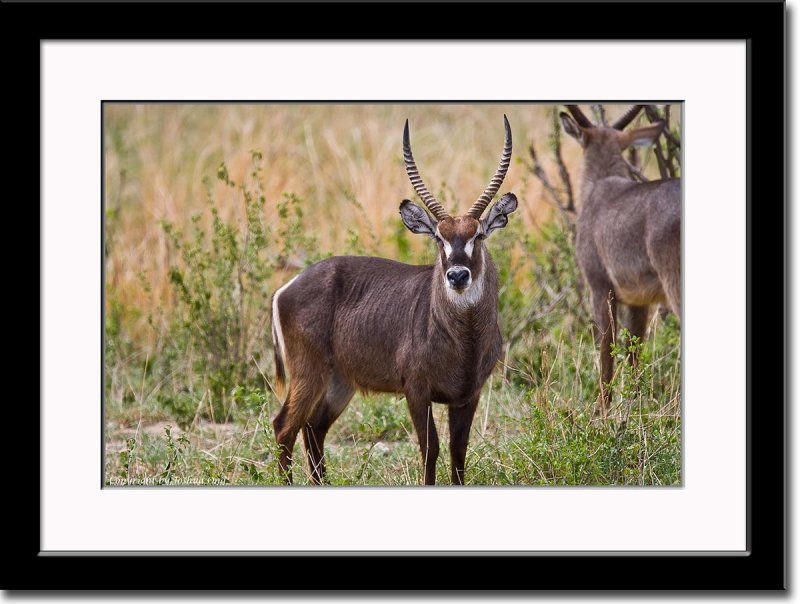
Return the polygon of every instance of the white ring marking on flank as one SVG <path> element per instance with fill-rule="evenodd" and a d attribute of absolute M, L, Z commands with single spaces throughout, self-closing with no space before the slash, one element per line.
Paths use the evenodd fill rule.
<path fill-rule="evenodd" d="M 275 292 L 272 303 L 272 318 L 275 329 L 275 334 L 277 341 L 273 340 L 273 344 L 278 348 L 279 353 L 285 362 L 285 347 L 278 306 L 278 301 L 280 294 L 292 284 L 296 280 L 299 275 L 297 275 Z"/>

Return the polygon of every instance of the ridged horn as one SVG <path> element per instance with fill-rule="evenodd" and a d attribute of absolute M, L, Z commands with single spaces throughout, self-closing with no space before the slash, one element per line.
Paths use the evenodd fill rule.
<path fill-rule="evenodd" d="M 634 105 L 612 124 L 613 129 L 622 130 L 630 123 L 644 107 L 644 105 Z"/>
<path fill-rule="evenodd" d="M 594 127 L 594 125 L 579 108 L 578 105 L 566 105 L 566 107 L 576 121 L 579 125 L 585 128 L 590 128 Z"/>
<path fill-rule="evenodd" d="M 488 186 L 480 197 L 476 201 L 467 213 L 467 215 L 479 220 L 481 215 L 487 206 L 495 196 L 501 185 L 509 168 L 512 151 L 512 136 L 510 126 L 506 115 L 504 115 L 505 143 L 498 167 Z"/>
<path fill-rule="evenodd" d="M 425 186 L 417 168 L 411 150 L 409 132 L 409 123 L 407 118 L 405 124 L 403 138 L 403 152 L 406 170 L 412 185 L 419 196 L 428 209 L 431 211 L 438 221 L 440 221 L 448 217 L 447 213 Z"/>

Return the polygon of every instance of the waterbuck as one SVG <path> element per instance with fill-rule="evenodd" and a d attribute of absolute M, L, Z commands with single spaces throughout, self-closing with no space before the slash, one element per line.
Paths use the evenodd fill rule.
<path fill-rule="evenodd" d="M 499 166 L 486 189 L 464 216 L 450 216 L 424 185 L 412 156 L 407 119 L 403 137 L 403 154 L 410 183 L 435 219 L 424 209 L 405 199 L 400 205 L 400 215 L 407 229 L 435 240 L 439 252 L 435 264 L 420 266 L 404 264 L 383 258 L 346 256 L 333 257 L 312 265 L 275 292 L 272 301 L 272 327 L 277 383 L 282 390 L 287 367 L 289 375 L 288 397 L 272 423 L 280 451 L 279 463 L 287 482 L 291 484 L 291 455 L 298 432 L 302 430 L 311 479 L 317 485 L 325 479 L 324 440 L 330 427 L 347 405 L 356 390 L 404 394 L 418 439 L 424 467 L 424 484 L 433 485 L 440 444 L 432 414 L 432 402 L 448 404 L 453 484 L 462 484 L 469 433 L 483 384 L 501 356 L 501 337 L 497 321 L 498 275 L 483 241 L 495 230 L 505 227 L 518 202 L 511 192 L 502 196 L 482 220 L 482 214 L 500 187 L 511 162 L 512 138 L 508 119 L 504 116 L 505 142 Z"/>
<path fill-rule="evenodd" d="M 643 182 L 633 181 L 622 153 L 630 145 L 652 145 L 663 130 L 664 122 L 658 122 L 628 131 L 624 130 L 642 109 L 642 105 L 634 105 L 609 127 L 594 125 L 576 105 L 566 105 L 570 113 L 559 113 L 563 129 L 580 143 L 584 151 L 583 157 L 579 215 L 577 220 L 576 239 L 577 261 L 590 290 L 596 341 L 600 350 L 600 412 L 606 416 L 610 402 L 609 384 L 613 374 L 612 344 L 616 336 L 617 306 L 620 302 L 629 308 L 624 323 L 632 336 L 644 337 L 652 312 L 658 303 L 666 303 L 680 320 L 681 305 L 681 195 L 680 178 Z M 636 354 L 631 354 L 629 359 L 636 366 Z"/>

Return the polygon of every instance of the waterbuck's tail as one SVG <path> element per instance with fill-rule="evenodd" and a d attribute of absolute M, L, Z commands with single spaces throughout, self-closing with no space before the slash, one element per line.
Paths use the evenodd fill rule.
<path fill-rule="evenodd" d="M 274 353 L 275 375 L 275 385 L 276 391 L 279 397 L 284 398 L 285 390 L 286 377 L 283 356 L 284 352 L 276 330 L 275 324 L 276 316 L 273 311 L 272 322 L 272 332 Z"/>
<path fill-rule="evenodd" d="M 277 395 L 283 399 L 285 395 L 286 376 L 285 363 L 286 354 L 285 345 L 279 307 L 279 298 L 283 291 L 288 288 L 297 277 L 293 277 L 290 281 L 280 288 L 273 294 L 272 301 L 272 333 L 275 368 L 275 386 Z"/>

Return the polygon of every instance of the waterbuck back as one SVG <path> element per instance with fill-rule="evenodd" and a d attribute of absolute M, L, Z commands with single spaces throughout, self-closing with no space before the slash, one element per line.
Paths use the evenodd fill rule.
<path fill-rule="evenodd" d="M 272 422 L 280 451 L 279 463 L 287 482 L 291 482 L 291 454 L 298 433 L 302 430 L 311 481 L 321 483 L 325 477 L 324 442 L 328 430 L 347 405 L 356 390 L 404 393 L 419 442 L 426 484 L 434 484 L 439 442 L 431 411 L 432 401 L 449 406 L 450 444 L 453 483 L 462 485 L 469 432 L 483 385 L 501 355 L 501 338 L 497 321 L 498 275 L 484 242 L 492 232 L 505 226 L 518 201 L 508 192 L 493 205 L 484 219 L 480 216 L 496 194 L 509 167 L 511 152 L 511 129 L 505 118 L 505 143 L 500 163 L 489 185 L 465 215 L 451 217 L 425 187 L 413 160 L 406 121 L 403 145 L 406 170 L 414 188 L 433 217 L 425 209 L 405 199 L 400 205 L 401 218 L 410 231 L 430 237 L 437 244 L 438 256 L 433 265 L 413 266 L 382 258 L 345 256 L 329 258 L 313 265 L 278 290 L 273 297 L 272 327 L 277 382 L 283 382 L 288 368 L 288 398 Z"/>
<path fill-rule="evenodd" d="M 633 181 L 622 153 L 630 145 L 652 145 L 663 130 L 663 122 L 625 131 L 626 127 L 644 106 L 634 106 L 609 127 L 595 125 L 574 105 L 568 105 L 569 113 L 560 113 L 563 129 L 581 144 L 584 150 L 576 241 L 577 260 L 591 294 L 595 338 L 600 350 L 600 412 L 605 415 L 609 409 L 611 392 L 609 386 L 613 376 L 612 344 L 616 338 L 617 306 L 622 303 L 627 309 L 624 325 L 634 337 L 644 338 L 653 311 L 658 304 L 667 304 L 679 319 L 681 310 L 681 186 L 678 178 L 646 182 Z M 636 353 L 630 355 L 631 362 L 637 364 Z"/>

